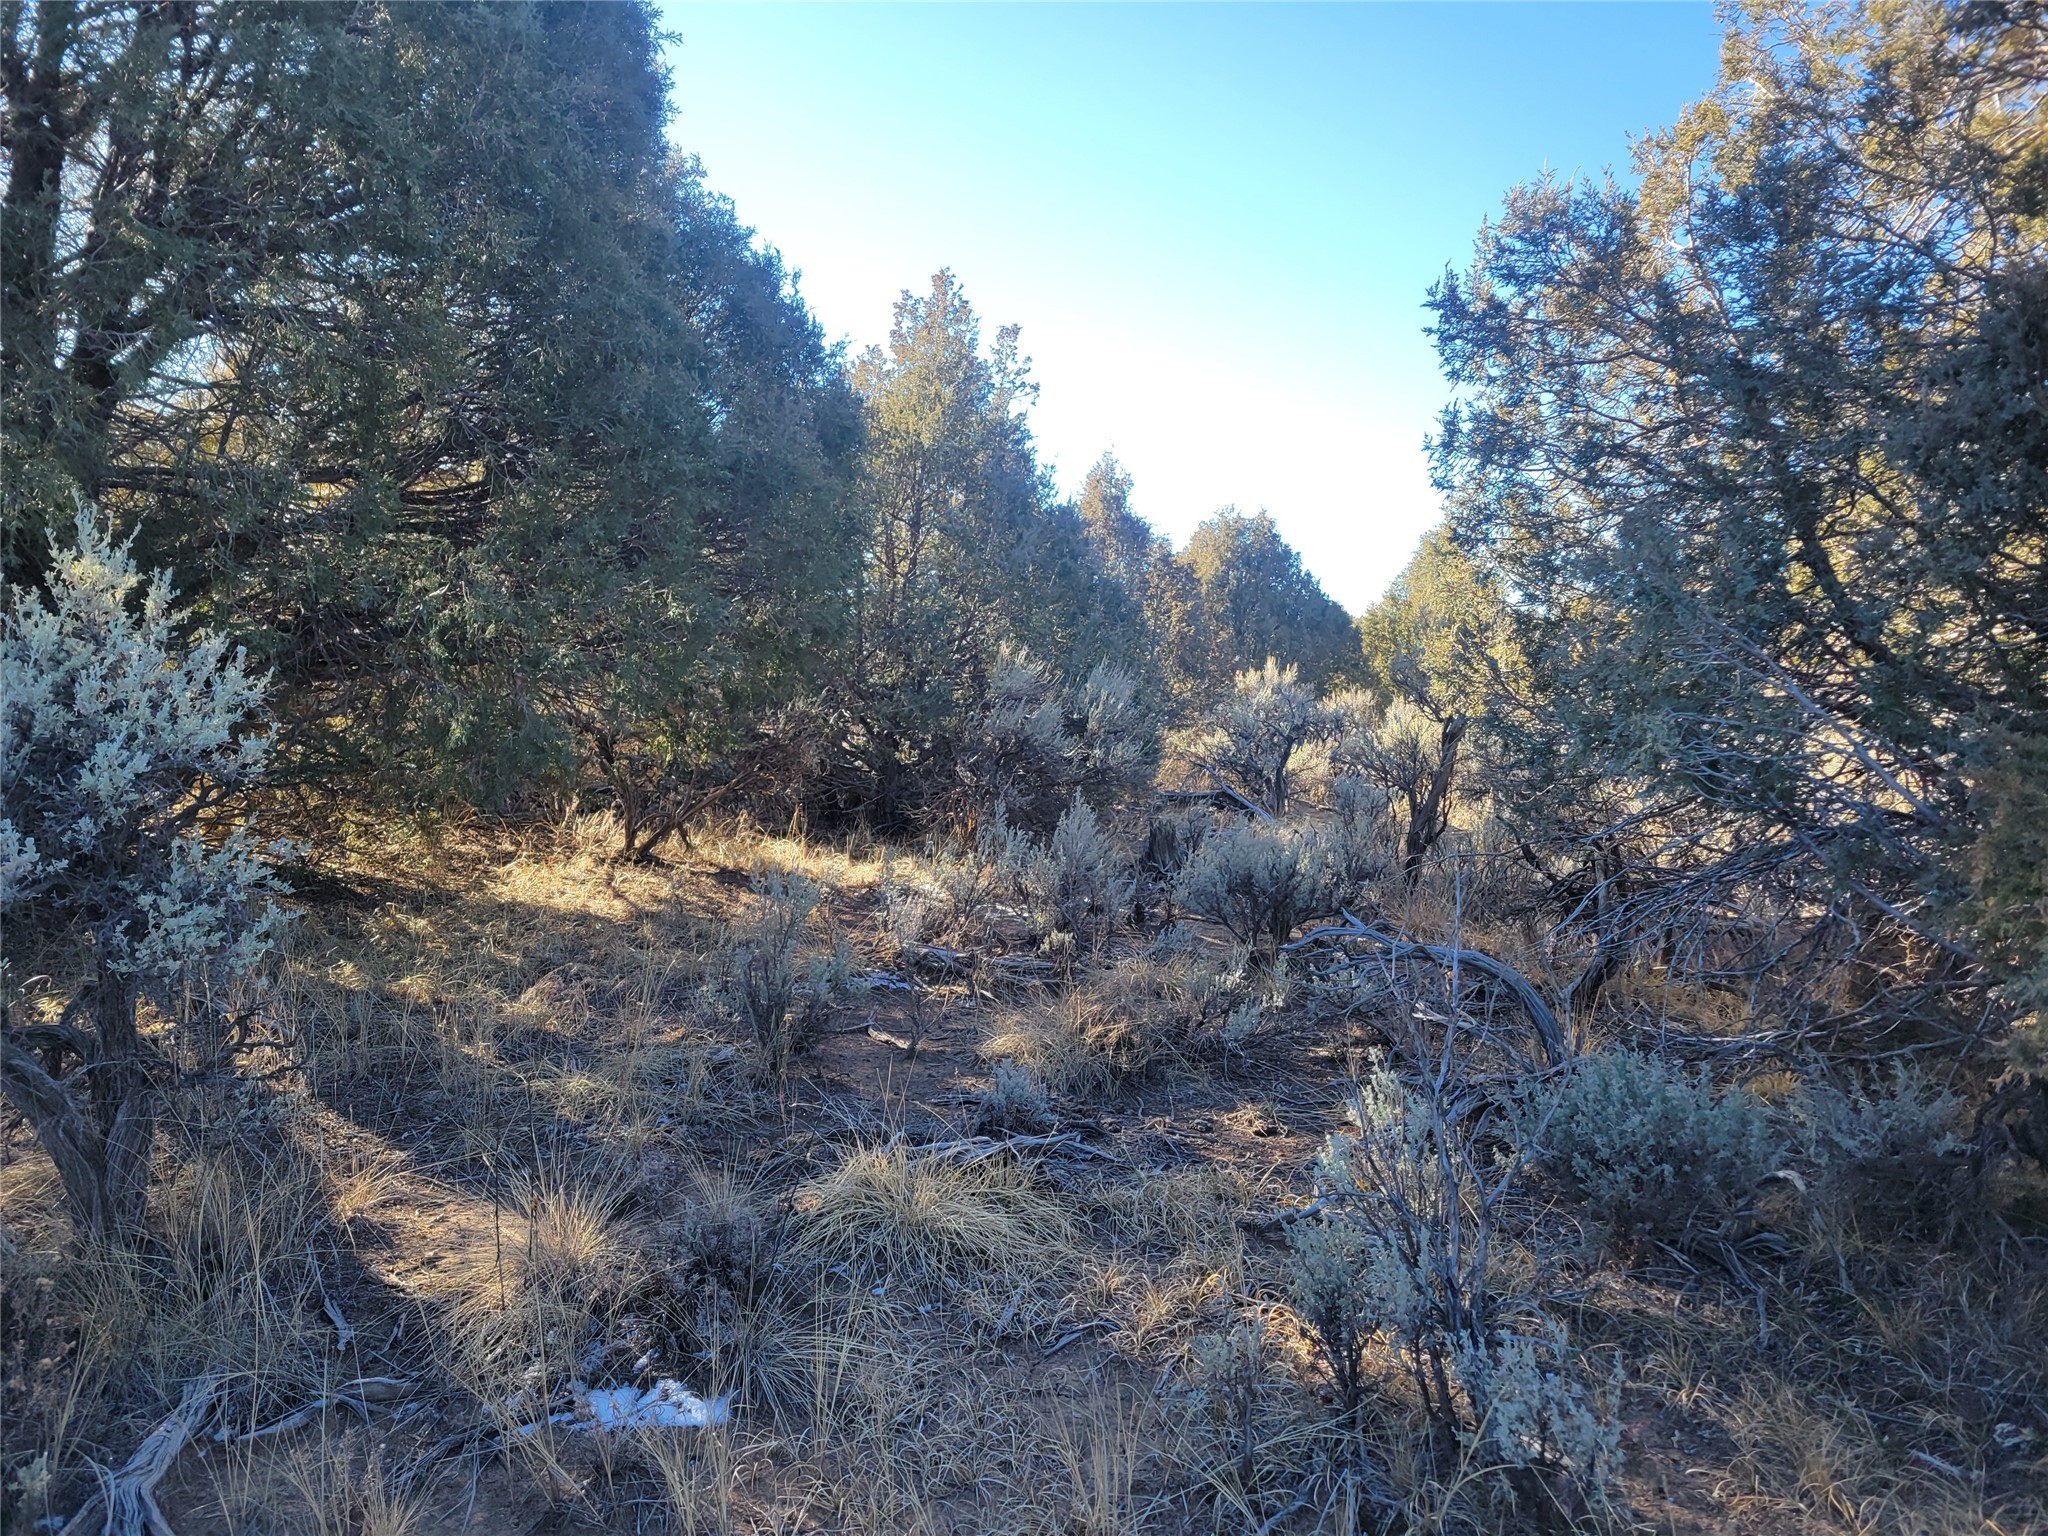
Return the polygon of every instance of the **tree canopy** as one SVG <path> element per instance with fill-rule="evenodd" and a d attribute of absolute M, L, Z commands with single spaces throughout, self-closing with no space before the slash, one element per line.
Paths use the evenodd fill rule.
<path fill-rule="evenodd" d="M 1885 1011 L 1964 988 L 2001 979 L 2038 999 L 2048 957 L 2042 860 L 2030 833 L 2048 799 L 2048 569 L 2042 509 L 2048 502 L 2048 281 L 2044 35 L 2040 12 L 2020 6 L 1817 9 L 1770 3 L 1736 19 L 1717 89 L 1638 150 L 1639 183 L 1539 181 L 1514 191 L 1466 273 L 1447 276 L 1432 295 L 1436 339 L 1458 395 L 1435 446 L 1456 540 L 1508 603 L 1532 688 L 1500 709 L 1520 755 L 1522 805 L 1584 845 L 1625 844 L 1614 922 L 1674 942 L 1708 972 L 1777 965 L 1795 948 L 1870 961 L 1873 930 L 1919 956 L 1906 973 L 1866 974 L 1860 994 Z M 1623 801 L 1575 796 L 1586 777 L 1635 789 Z"/>

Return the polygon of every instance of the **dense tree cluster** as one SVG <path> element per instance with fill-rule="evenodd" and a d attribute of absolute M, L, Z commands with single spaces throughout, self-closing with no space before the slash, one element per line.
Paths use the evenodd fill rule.
<path fill-rule="evenodd" d="M 1005 645 L 1048 659 L 1075 681 L 1105 658 L 1144 672 L 1169 631 L 1204 659 L 1177 697 L 1226 684 L 1231 666 L 1324 643 L 1341 621 L 1266 521 L 1226 521 L 1188 577 L 1127 508 L 1128 483 L 1111 467 L 1078 509 L 1055 497 L 1024 420 L 1033 393 L 1013 329 L 983 351 L 978 321 L 950 273 L 901 305 L 889 344 L 849 363 L 826 344 L 779 263 L 666 140 L 669 104 L 650 13 L 641 6 L 227 4 L 10 5 L 0 44 L 6 101 L 5 562 L 10 583 L 34 586 L 79 496 L 140 532 L 137 559 L 176 570 L 181 589 L 276 672 L 286 771 L 367 782 L 406 799 L 452 792 L 496 803 L 546 781 L 614 802 L 640 855 L 704 804 L 758 783 L 777 749 L 776 712 L 802 700 L 813 711 L 789 739 L 825 744 L 820 807 L 899 821 L 942 790 L 953 733 L 984 704 L 989 671 Z M 1193 613 L 1201 602 L 1232 626 L 1220 640 Z"/>
<path fill-rule="evenodd" d="M 1582 999 L 1627 955 L 1651 955 L 1707 983 L 1747 989 L 1760 1011 L 1839 1039 L 1914 1038 L 1931 1027 L 1972 1049 L 1994 1017 L 2026 1016 L 2048 995 L 2048 864 L 2038 832 L 2048 800 L 2048 118 L 2048 25 L 2037 5 L 1823 9 L 1765 3 L 1734 23 L 1718 88 L 1638 149 L 1638 183 L 1540 181 L 1513 192 L 1470 266 L 1434 290 L 1435 338 L 1458 393 L 1434 448 L 1451 522 L 1362 629 L 1376 685 L 1420 699 L 1485 698 L 1489 790 L 1595 955 Z"/>

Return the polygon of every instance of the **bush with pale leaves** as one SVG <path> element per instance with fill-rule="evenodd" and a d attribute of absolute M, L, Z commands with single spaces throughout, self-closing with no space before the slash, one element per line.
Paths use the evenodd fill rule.
<path fill-rule="evenodd" d="M 145 1210 L 155 1126 L 155 1047 L 137 1032 L 137 1003 L 146 996 L 174 1019 L 217 1021 L 258 970 L 285 920 L 270 862 L 286 845 L 261 845 L 246 826 L 221 826 L 225 806 L 260 777 L 273 742 L 262 715 L 265 685 L 241 651 L 217 634 L 182 635 L 167 573 L 144 577 L 96 514 L 81 508 L 70 544 L 54 540 L 47 593 L 9 588 L 0 617 L 0 910 L 15 954 L 39 945 L 58 955 L 78 951 L 86 976 L 39 1058 L 17 1037 L 0 1033 L 0 1086 L 30 1121 L 58 1167 L 76 1225 L 99 1235 L 136 1231 Z M 79 1058 L 75 1073 L 55 1065 L 50 1050 Z"/>
<path fill-rule="evenodd" d="M 285 915 L 269 898 L 280 889 L 265 860 L 282 846 L 262 846 L 243 825 L 209 840 L 201 826 L 230 796 L 261 777 L 273 737 L 262 723 L 265 682 L 223 636 L 203 632 L 181 641 L 167 572 L 144 578 L 95 514 L 81 510 L 71 546 L 56 546 L 47 599 L 33 591 L 10 592 L 0 627 L 0 908 L 10 921 L 87 929 L 100 963 L 166 1002 L 191 992 L 213 994 L 252 971 L 273 945 Z"/>

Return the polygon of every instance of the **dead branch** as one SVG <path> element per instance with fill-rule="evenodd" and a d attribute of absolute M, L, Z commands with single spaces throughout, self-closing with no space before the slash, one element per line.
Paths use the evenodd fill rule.
<path fill-rule="evenodd" d="M 98 1515 L 101 1536 L 176 1536 L 154 1498 L 154 1490 L 184 1447 L 212 1415 L 220 1392 L 218 1378 L 209 1374 L 186 1383 L 178 1406 L 146 1436 L 120 1471 L 103 1476 L 101 1490 L 64 1525 L 59 1536 L 84 1536 Z"/>
<path fill-rule="evenodd" d="M 1181 805 L 1207 805 L 1217 809 L 1235 810 L 1271 825 L 1275 823 L 1272 813 L 1253 799 L 1222 782 L 1220 772 L 1209 764 L 1198 764 L 1214 781 L 1211 789 L 1164 791 L 1158 797 L 1162 803 Z"/>
<path fill-rule="evenodd" d="M 1283 948 L 1288 954 L 1322 944 L 1360 942 L 1375 946 L 1393 959 L 1421 958 L 1446 971 L 1471 971 L 1487 977 L 1513 995 L 1532 1024 L 1548 1064 L 1557 1065 L 1570 1054 L 1555 1011 L 1528 980 L 1508 964 L 1482 952 L 1464 948 L 1430 944 L 1367 923 L 1344 909 L 1340 909 L 1341 922 L 1319 926 Z M 1365 958 L 1346 955 L 1340 950 L 1331 971 L 1349 970 Z"/>
<path fill-rule="evenodd" d="M 1035 1135 L 1017 1135 L 1001 1138 L 975 1136 L 949 1142 L 929 1144 L 911 1149 L 918 1155 L 936 1160 L 958 1161 L 962 1166 L 968 1166 L 1006 1152 L 1017 1153 L 1025 1151 L 1058 1152 L 1110 1161 L 1120 1161 L 1114 1155 L 1083 1143 L 1076 1132 L 1066 1131 Z"/>

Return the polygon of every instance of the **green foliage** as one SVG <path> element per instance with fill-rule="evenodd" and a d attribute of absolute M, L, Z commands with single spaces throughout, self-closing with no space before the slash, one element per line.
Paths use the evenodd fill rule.
<path fill-rule="evenodd" d="M 858 427 L 833 360 L 773 262 L 665 145 L 665 90 L 647 10 L 635 5 L 347 7 L 223 4 L 12 7 L 4 43 L 25 87 L 10 94 L 5 366 L 9 569 L 32 576 L 42 528 L 73 485 L 146 530 L 147 549 L 175 555 L 186 588 L 276 670 L 297 771 L 365 770 L 409 797 L 455 788 L 493 798 L 547 768 L 569 773 L 591 752 L 616 790 L 653 784 L 710 748 L 728 719 L 784 682 L 829 622 L 853 545 L 845 489 Z"/>
<path fill-rule="evenodd" d="M 1227 506 L 1198 527 L 1178 559 L 1196 582 L 1195 607 L 1201 633 L 1194 637 L 1206 654 L 1202 668 L 1216 692 L 1241 670 L 1272 658 L 1298 669 L 1312 688 L 1324 689 L 1354 678 L 1359 666 L 1358 641 L 1347 612 L 1324 593 L 1267 513 L 1246 514 Z"/>
<path fill-rule="evenodd" d="M 1530 1158 L 1582 1198 L 1591 1217 L 1623 1237 L 1682 1239 L 1720 1221 L 1744 1204 L 1779 1160 L 1779 1148 L 1762 1106 L 1740 1087 L 1717 1094 L 1702 1071 L 1690 1074 L 1658 1057 L 1617 1050 L 1594 1052 L 1578 1059 L 1564 1078 L 1525 1095 L 1518 1114 Z"/>
<path fill-rule="evenodd" d="M 1435 338 L 1458 395 L 1434 447 L 1455 538 L 1491 590 L 1510 595 L 1515 647 L 1528 669 L 1495 689 L 1487 730 L 1502 746 L 1499 788 L 1526 837 L 1568 839 L 1578 865 L 1559 874 L 1606 945 L 1656 936 L 1681 967 L 1772 976 L 1785 1013 L 1823 1012 L 1836 963 L 1879 952 L 1912 954 L 1911 967 L 1857 1008 L 1872 1021 L 1905 1013 L 1968 1038 L 1988 987 L 2004 986 L 2011 1014 L 2033 1006 L 2043 941 L 2038 743 L 2048 736 L 2048 645 L 2040 507 L 2048 503 L 2048 231 L 2041 197 L 2044 20 L 2037 9 L 1915 3 L 1879 10 L 1758 4 L 1734 16 L 1717 89 L 1637 150 L 1639 183 L 1541 181 L 1514 191 L 1465 272 L 1434 290 Z M 1775 914 L 1738 931 L 1715 915 L 1738 908 Z"/>
<path fill-rule="evenodd" d="M 1001 797 L 1021 819 L 1049 825 L 1076 786 L 1139 769 L 1147 729 L 1134 706 L 1135 684 L 1113 662 L 1141 651 L 1137 601 L 1103 573 L 1100 553 L 1077 509 L 1053 501 L 1023 414 L 1035 393 L 1014 327 L 1002 328 L 984 351 L 978 318 L 951 272 L 941 271 L 926 296 L 901 296 L 887 347 L 870 349 L 851 370 L 865 421 L 863 484 L 869 524 L 852 619 L 852 642 L 828 680 L 829 717 L 822 763 L 808 798 L 825 818 L 859 816 L 887 828 L 942 816 L 986 814 Z M 1058 658 L 1049 669 L 1031 656 Z"/>
<path fill-rule="evenodd" d="M 1106 632 L 1120 648 L 1106 651 L 1149 691 L 1162 690 L 1181 708 L 1188 708 L 1211 689 L 1208 663 L 1210 640 L 1201 611 L 1202 592 L 1190 568 L 1176 557 L 1170 543 L 1131 509 L 1132 478 L 1106 453 L 1086 476 L 1077 510 L 1099 565 L 1098 587 Z"/>
<path fill-rule="evenodd" d="M 1447 528 L 1432 530 L 1389 591 L 1357 619 L 1360 684 L 1383 709 L 1399 698 L 1437 715 L 1448 714 L 1457 702 L 1482 698 L 1518 673 L 1509 608 L 1485 583 L 1479 571 L 1453 540 Z"/>

